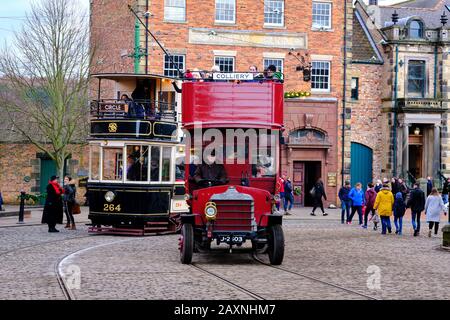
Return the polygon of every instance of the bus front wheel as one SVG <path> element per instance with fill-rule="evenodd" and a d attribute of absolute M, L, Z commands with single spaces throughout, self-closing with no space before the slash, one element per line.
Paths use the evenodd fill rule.
<path fill-rule="evenodd" d="M 270 263 L 273 265 L 279 265 L 282 263 L 284 256 L 284 246 L 285 248 L 284 234 L 281 225 L 274 225 L 269 229 L 268 240 L 268 252 Z"/>
<path fill-rule="evenodd" d="M 181 263 L 186 264 L 190 264 L 192 260 L 193 253 L 194 247 L 194 243 L 193 226 L 190 224 L 183 224 L 182 229 L 181 227 L 180 252 L 180 259 Z"/>

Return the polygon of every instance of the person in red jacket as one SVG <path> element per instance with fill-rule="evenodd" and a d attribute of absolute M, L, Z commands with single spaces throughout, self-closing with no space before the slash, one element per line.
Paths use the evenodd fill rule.
<path fill-rule="evenodd" d="M 372 212 L 372 216 L 373 214 L 374 216 L 375 212 L 374 206 L 377 195 L 377 193 L 375 190 L 374 185 L 373 183 L 369 183 L 365 195 L 365 203 L 366 207 L 364 215 L 364 223 L 363 228 L 367 229 L 368 220 L 368 216 L 370 212 Z"/>

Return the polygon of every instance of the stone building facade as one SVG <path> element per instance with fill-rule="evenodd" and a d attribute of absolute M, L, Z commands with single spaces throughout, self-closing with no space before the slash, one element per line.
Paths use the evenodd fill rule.
<path fill-rule="evenodd" d="M 223 70 L 247 71 L 250 65 L 255 65 L 262 71 L 269 64 L 275 64 L 284 74 L 286 91 L 301 91 L 310 93 L 310 97 L 286 99 L 285 117 L 286 121 L 285 139 L 287 143 L 282 149 L 282 170 L 292 177 L 295 185 L 303 190 L 303 195 L 295 199 L 298 204 L 304 205 L 311 185 L 319 177 L 323 178 L 330 203 L 336 203 L 337 188 L 344 176 L 349 177 L 349 159 L 345 160 L 347 169 L 342 169 L 342 140 L 339 134 L 342 125 L 343 69 L 344 52 L 343 48 L 344 26 L 352 27 L 352 0 L 318 0 L 298 1 L 276 0 L 209 0 L 205 1 L 183 0 L 174 1 L 162 0 L 153 1 L 141 0 L 93 0 L 91 4 L 91 24 L 93 39 L 100 39 L 97 66 L 99 71 L 151 73 L 177 75 L 169 60 L 155 42 L 136 21 L 126 7 L 131 4 L 137 11 L 139 16 L 162 44 L 173 56 L 182 69 L 210 70 L 214 64 L 219 64 Z M 297 70 L 301 58 L 297 54 L 303 56 L 307 62 L 312 64 L 312 82 L 303 82 L 303 74 Z M 308 140 L 301 140 L 308 135 L 320 140 L 315 145 Z M 305 166 L 314 173 L 308 175 L 304 171 Z M 308 155 L 307 149 L 316 156 Z"/>
<path fill-rule="evenodd" d="M 381 177 L 401 176 L 411 183 L 417 179 L 432 176 L 438 185 L 441 177 L 449 172 L 448 137 L 448 91 L 449 61 L 448 53 L 449 39 L 445 4 L 450 6 L 450 1 L 431 0 L 427 1 L 416 0 L 386 7 L 380 6 L 367 6 L 358 0 L 356 4 L 356 13 L 362 17 L 363 24 L 369 32 L 375 45 L 381 51 L 384 62 L 377 82 L 373 73 L 364 80 L 370 83 L 381 84 L 380 116 L 377 123 L 380 129 L 381 144 L 375 150 L 381 153 Z"/>

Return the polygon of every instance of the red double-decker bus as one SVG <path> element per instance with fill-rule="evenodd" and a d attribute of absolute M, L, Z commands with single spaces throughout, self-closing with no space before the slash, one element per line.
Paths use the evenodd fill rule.
<path fill-rule="evenodd" d="M 278 265 L 282 263 L 284 252 L 284 236 L 282 228 L 282 215 L 277 211 L 275 205 L 279 192 L 277 184 L 280 172 L 280 143 L 283 126 L 283 82 L 271 79 L 253 79 L 249 81 L 220 81 L 193 79 L 184 82 L 182 88 L 182 122 L 186 137 L 186 163 L 185 176 L 186 198 L 190 207 L 190 212 L 181 216 L 182 226 L 179 244 L 181 262 L 186 264 L 191 263 L 194 252 L 213 249 L 222 246 L 229 246 L 230 252 L 234 246 L 240 247 L 245 243 L 252 243 L 252 250 L 268 253 L 271 264 Z M 231 79 L 235 76 L 227 74 L 226 77 L 213 77 L 217 79 Z M 240 74 L 240 79 L 249 79 Z"/>

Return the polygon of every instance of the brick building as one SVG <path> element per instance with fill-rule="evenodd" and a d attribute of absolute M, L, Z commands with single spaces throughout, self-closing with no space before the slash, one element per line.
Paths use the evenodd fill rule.
<path fill-rule="evenodd" d="M 93 0 L 91 4 L 91 28 L 94 41 L 100 41 L 96 71 L 152 73 L 171 75 L 177 75 L 176 70 L 155 42 L 135 20 L 126 7 L 130 5 L 137 9 L 139 15 L 165 48 L 171 53 L 181 69 L 193 69 L 208 70 L 216 64 L 226 71 L 247 71 L 250 65 L 256 65 L 260 71 L 272 63 L 284 73 L 286 91 L 304 91 L 312 93 L 309 97 L 287 99 L 285 108 L 286 144 L 283 148 L 282 167 L 293 179 L 294 185 L 302 187 L 303 195 L 296 198 L 296 203 L 309 205 L 308 191 L 317 178 L 322 177 L 327 188 L 330 203 L 336 203 L 337 186 L 344 177 L 342 173 L 349 174 L 350 162 L 349 154 L 342 162 L 342 141 L 340 137 L 342 123 L 343 71 L 344 52 L 343 47 L 344 27 L 352 28 L 352 0 L 317 0 L 299 1 L 277 0 L 209 0 L 205 1 L 183 0 L 158 0 L 154 1 L 140 0 Z M 311 82 L 304 82 L 302 73 L 295 70 L 300 63 L 297 54 L 301 54 L 312 67 Z"/>

